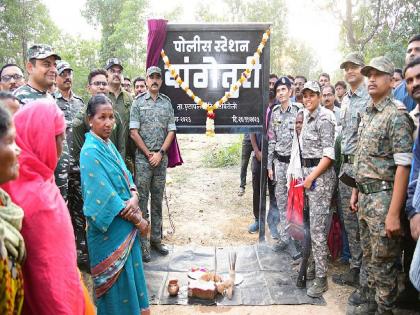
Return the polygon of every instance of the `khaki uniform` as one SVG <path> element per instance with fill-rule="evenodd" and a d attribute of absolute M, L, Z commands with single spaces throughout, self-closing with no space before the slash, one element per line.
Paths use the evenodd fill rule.
<path fill-rule="evenodd" d="M 310 216 L 310 226 L 312 253 L 315 263 L 315 267 L 316 277 L 323 278 L 327 276 L 328 252 L 327 237 L 329 230 L 331 218 L 331 200 L 336 180 L 333 165 L 315 180 L 312 189 L 306 190 L 309 202 Z M 305 112 L 304 122 L 301 135 L 301 143 L 300 143 L 303 160 L 310 159 L 319 159 L 327 157 L 334 161 L 335 157 L 334 143 L 335 125 L 332 116 L 328 110 L 320 105 L 313 113 Z M 304 176 L 307 177 L 315 167 L 304 167 Z"/>
<path fill-rule="evenodd" d="M 155 102 L 147 91 L 136 97 L 131 108 L 129 129 L 138 129 L 139 134 L 149 151 L 154 152 L 159 152 L 167 136 L 169 131 L 176 131 L 174 112 L 170 100 L 166 95 L 159 93 Z M 166 180 L 166 172 L 168 161 L 167 154 L 164 155 L 159 166 L 153 168 L 149 163 L 148 158 L 137 148 L 135 161 L 136 169 L 136 183 L 140 197 L 139 204 L 145 218 L 149 218 L 148 207 L 149 193 L 151 198 L 151 207 L 150 211 L 151 223 L 151 242 L 160 244 L 162 236 L 162 203 Z"/>
<path fill-rule="evenodd" d="M 393 308 L 397 297 L 397 276 L 398 272 L 395 263 L 401 253 L 400 247 L 401 237 L 387 238 L 385 231 L 385 221 L 389 208 L 392 196 L 392 187 L 397 166 L 410 166 L 411 162 L 413 141 L 412 134 L 414 128 L 413 123 L 405 109 L 399 109 L 393 99 L 387 97 L 376 105 L 369 104 L 366 111 L 362 116 L 358 134 L 358 141 L 355 156 L 354 171 L 359 190 L 358 214 L 361 244 L 363 251 L 363 259 L 367 269 L 367 280 L 370 289 L 376 289 L 376 300 L 379 312 Z"/>
<path fill-rule="evenodd" d="M 112 102 L 115 110 L 119 115 L 121 119 L 123 126 L 123 136 L 126 140 L 125 149 L 126 147 L 125 158 L 125 162 L 129 170 L 134 174 L 134 165 L 135 147 L 134 143 L 129 136 L 130 109 L 133 102 L 133 98 L 129 93 L 122 89 L 121 90 L 117 97 L 116 95 L 110 92 L 108 95 Z"/>

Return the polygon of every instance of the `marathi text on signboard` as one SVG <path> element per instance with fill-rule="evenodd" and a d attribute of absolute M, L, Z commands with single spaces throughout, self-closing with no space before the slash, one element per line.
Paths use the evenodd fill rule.
<path fill-rule="evenodd" d="M 169 24 L 164 49 L 172 65 L 188 87 L 205 102 L 214 103 L 228 92 L 231 84 L 236 82 L 244 70 L 248 67 L 265 31 L 270 26 L 266 24 L 234 25 L 183 25 Z M 264 103 L 265 105 L 268 101 L 269 48 L 267 44 L 261 57 L 253 67 L 250 78 L 216 112 L 215 122 L 216 132 L 223 132 L 228 133 L 258 131 L 262 129 Z M 178 132 L 191 133 L 205 131 L 206 112 L 202 109 L 189 98 L 161 62 L 164 83 L 161 91 L 170 97 L 175 111 Z"/>

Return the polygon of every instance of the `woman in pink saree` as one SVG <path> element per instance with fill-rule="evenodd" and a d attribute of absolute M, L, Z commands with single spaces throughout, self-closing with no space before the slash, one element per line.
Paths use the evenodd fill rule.
<path fill-rule="evenodd" d="M 66 126 L 62 112 L 53 102 L 37 101 L 22 108 L 14 117 L 16 132 L 16 142 L 22 151 L 19 157 L 20 171 L 18 179 L 8 184 L 4 187 L 16 204 L 23 208 L 24 214 L 22 232 L 27 248 L 27 258 L 23 266 L 24 284 L 24 301 L 23 314 L 46 315 L 58 314 L 81 315 L 85 313 L 85 303 L 82 285 L 77 267 L 77 261 L 74 235 L 70 217 L 65 203 L 54 181 L 54 173 L 62 148 Z"/>

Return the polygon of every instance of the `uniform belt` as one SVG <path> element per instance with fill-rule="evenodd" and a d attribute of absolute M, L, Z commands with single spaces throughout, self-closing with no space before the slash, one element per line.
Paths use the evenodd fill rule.
<path fill-rule="evenodd" d="M 308 158 L 303 158 L 302 161 L 303 166 L 306 167 L 316 167 L 319 163 L 321 159 L 317 158 L 310 159 Z"/>
<path fill-rule="evenodd" d="M 393 183 L 388 181 L 378 181 L 380 180 L 372 182 L 360 184 L 356 183 L 358 189 L 361 193 L 366 194 L 370 194 L 379 192 L 384 191 L 392 190 L 393 188 Z"/>
<path fill-rule="evenodd" d="M 275 158 L 281 162 L 286 163 L 290 163 L 290 158 L 291 158 L 290 154 L 289 156 L 285 156 L 279 155 L 275 150 L 274 154 Z"/>
<path fill-rule="evenodd" d="M 344 163 L 354 164 L 354 155 L 341 155 L 342 159 Z"/>

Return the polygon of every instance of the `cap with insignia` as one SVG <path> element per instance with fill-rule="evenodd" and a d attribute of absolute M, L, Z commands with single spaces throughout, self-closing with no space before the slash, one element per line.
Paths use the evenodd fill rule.
<path fill-rule="evenodd" d="M 361 69 L 361 73 L 365 76 L 368 76 L 369 71 L 373 69 L 374 69 L 380 72 L 388 74 L 392 76 L 394 72 L 394 65 L 391 60 L 388 57 L 382 56 L 374 58 L 369 62 L 369 64 L 365 66 Z"/>
<path fill-rule="evenodd" d="M 304 85 L 303 90 L 302 88 L 302 93 L 306 90 L 310 90 L 317 93 L 321 93 L 321 91 L 319 83 L 315 81 L 307 81 Z"/>
<path fill-rule="evenodd" d="M 117 58 L 109 58 L 106 63 L 105 69 L 108 70 L 113 66 L 116 65 L 120 66 L 123 71 L 123 68 L 121 60 Z"/>
<path fill-rule="evenodd" d="M 146 74 L 147 77 L 151 76 L 151 75 L 156 73 L 157 74 L 162 75 L 161 69 L 159 67 L 155 66 L 152 66 L 148 68 Z"/>
<path fill-rule="evenodd" d="M 364 59 L 362 55 L 360 53 L 356 52 L 352 52 L 348 54 L 347 54 L 344 59 L 340 66 L 340 69 L 345 69 L 347 63 L 351 63 L 362 67 L 365 66 Z"/>
<path fill-rule="evenodd" d="M 56 54 L 50 45 L 42 44 L 35 44 L 29 48 L 27 53 L 28 57 L 28 60 L 35 59 L 45 59 L 51 56 L 55 56 L 56 60 L 61 60 L 60 56 Z"/>
<path fill-rule="evenodd" d="M 71 68 L 69 63 L 65 61 L 61 60 L 59 61 L 58 61 L 56 66 L 58 74 L 59 75 L 61 75 L 62 74 L 64 70 L 69 70 L 73 71 L 73 69 Z"/>
<path fill-rule="evenodd" d="M 274 86 L 274 91 L 276 91 L 278 86 L 283 85 L 287 86 L 288 89 L 290 89 L 292 84 L 291 80 L 287 77 L 285 76 L 281 76 L 276 82 Z"/>

